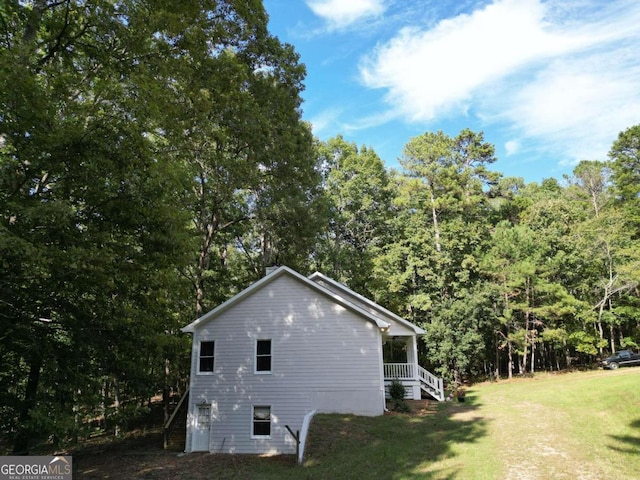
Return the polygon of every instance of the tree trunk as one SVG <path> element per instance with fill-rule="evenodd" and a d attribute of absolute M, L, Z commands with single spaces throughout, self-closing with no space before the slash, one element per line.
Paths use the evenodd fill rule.
<path fill-rule="evenodd" d="M 527 363 L 528 345 L 529 333 L 530 317 L 530 313 L 529 309 L 530 305 L 530 279 L 528 276 L 525 280 L 526 307 L 525 316 L 525 326 L 524 345 L 524 349 L 522 359 L 522 371 L 519 373 L 522 375 L 526 374 Z"/>
<path fill-rule="evenodd" d="M 256 269 L 256 274 L 260 276 L 265 271 L 267 267 L 275 266 L 273 247 L 272 243 L 268 237 L 268 233 L 263 231 L 261 235 L 262 264 L 259 272 Z"/>
<path fill-rule="evenodd" d="M 525 366 L 525 362 L 526 356 L 523 356 L 518 354 L 518 374 L 523 377 L 525 370 L 524 371 Z"/>
<path fill-rule="evenodd" d="M 209 268 L 210 262 L 210 251 L 215 229 L 214 224 L 209 223 L 204 227 L 203 240 L 198 260 L 195 285 L 196 287 L 196 317 L 199 318 L 204 314 L 204 297 L 205 293 L 204 280 L 204 272 Z"/>
<path fill-rule="evenodd" d="M 565 359 L 566 363 L 565 368 L 570 368 L 572 363 L 571 360 L 570 350 L 566 342 L 567 341 L 563 341 L 564 352 L 565 354 Z"/>
<path fill-rule="evenodd" d="M 513 353 L 512 344 L 510 340 L 507 340 L 508 350 L 508 378 L 512 380 L 513 374 L 513 368 L 514 364 L 513 357 Z"/>
<path fill-rule="evenodd" d="M 199 183 L 199 189 L 197 192 L 199 199 L 199 209 L 197 227 L 202 235 L 202 239 L 195 276 L 196 302 L 196 318 L 200 318 L 204 313 L 204 297 L 205 295 L 204 276 L 210 265 L 211 249 L 214 237 L 217 232 L 219 224 L 219 219 L 214 210 L 210 211 L 207 207 L 207 198 L 209 194 L 207 189 L 208 181 L 205 166 L 200 162 Z"/>
<path fill-rule="evenodd" d="M 114 409 L 116 420 L 114 430 L 114 436 L 120 436 L 120 402 L 119 383 L 118 379 L 114 376 Z"/>
<path fill-rule="evenodd" d="M 615 336 L 614 325 L 611 323 L 610 325 L 609 323 L 610 343 L 611 351 L 612 353 L 616 351 L 615 342 Z"/>
<path fill-rule="evenodd" d="M 35 40 L 36 34 L 38 30 L 41 23 L 43 13 L 46 8 L 47 0 L 36 0 L 33 5 L 30 11 L 29 17 L 24 30 L 22 39 L 25 44 L 31 43 Z"/>
<path fill-rule="evenodd" d="M 462 376 L 460 370 L 457 365 L 454 368 L 454 383 L 458 388 L 461 384 L 462 386 Z"/>
<path fill-rule="evenodd" d="M 434 231 L 434 237 L 435 247 L 437 252 L 441 252 L 440 235 L 437 212 L 435 203 L 435 199 L 433 189 L 431 182 L 429 182 L 429 190 L 431 207 L 432 211 L 432 215 Z"/>
<path fill-rule="evenodd" d="M 531 354 L 530 365 L 531 373 L 534 374 L 535 372 L 535 336 L 532 336 L 531 347 Z"/>
<path fill-rule="evenodd" d="M 29 452 L 29 442 L 32 436 L 32 432 L 28 424 L 31 417 L 31 412 L 36 405 L 39 383 L 43 361 L 41 354 L 37 351 L 33 351 L 30 360 L 29 373 L 25 391 L 24 399 L 19 417 L 19 427 L 14 441 L 13 450 L 13 455 L 27 455 Z"/>
<path fill-rule="evenodd" d="M 170 370 L 169 359 L 165 358 L 164 365 L 164 375 L 163 398 L 163 417 L 164 419 L 163 424 L 166 424 L 169 419 L 170 415 L 170 395 L 169 376 Z"/>

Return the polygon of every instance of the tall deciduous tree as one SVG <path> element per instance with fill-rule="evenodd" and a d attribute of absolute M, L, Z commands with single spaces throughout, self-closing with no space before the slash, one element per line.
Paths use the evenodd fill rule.
<path fill-rule="evenodd" d="M 263 275 L 265 265 L 286 261 L 294 266 L 308 256 L 315 237 L 314 216 L 302 211 L 313 210 L 320 180 L 315 165 L 313 142 L 308 126 L 301 121 L 300 103 L 305 70 L 293 48 L 281 42 L 267 32 L 267 18 L 261 2 L 225 1 L 193 2 L 192 8 L 178 14 L 167 9 L 149 13 L 156 34 L 152 35 L 154 48 L 164 53 L 164 58 L 150 67 L 170 94 L 162 96 L 165 128 L 158 132 L 175 162 L 186 166 L 194 180 L 189 190 L 194 227 L 200 245 L 192 266 L 185 273 L 193 281 L 196 317 L 228 297 L 234 290 Z M 243 268 L 237 269 L 234 261 L 243 261 Z"/>
<path fill-rule="evenodd" d="M 319 144 L 318 153 L 323 172 L 323 181 L 328 211 L 328 226 L 321 237 L 314 256 L 315 268 L 323 271 L 363 294 L 371 294 L 373 289 L 371 271 L 373 258 L 380 247 L 388 242 L 387 224 L 392 212 L 390 183 L 383 162 L 373 150 L 364 146 L 360 148 L 339 136 Z"/>
<path fill-rule="evenodd" d="M 166 377 L 168 354 L 180 357 L 180 345 L 166 340 L 188 316 L 204 309 L 207 281 L 225 261 L 227 249 L 239 250 L 254 218 L 272 238 L 261 245 L 263 258 L 277 251 L 305 256 L 314 237 L 311 231 L 306 241 L 290 240 L 311 215 L 302 216 L 299 211 L 312 203 L 318 181 L 309 128 L 300 122 L 300 96 L 304 69 L 292 47 L 267 34 L 267 17 L 260 1 L 187 0 L 178 7 L 167 1 L 40 1 L 2 4 L 0 40 L 0 179 L 1 327 L 3 366 L 3 420 L 5 428 L 18 430 L 14 450 L 24 451 L 36 431 L 66 435 L 82 417 L 113 411 L 113 418 L 126 418 L 127 399 L 149 396 Z M 184 285 L 175 271 L 189 272 L 188 259 L 193 259 L 190 278 L 194 280 L 196 308 L 185 306 Z M 214 292 L 213 302 L 228 293 Z M 199 249 L 190 241 L 196 235 Z"/>
<path fill-rule="evenodd" d="M 638 249 L 638 242 L 634 240 L 633 215 L 628 214 L 633 207 L 624 199 L 624 194 L 620 194 L 618 201 L 614 201 L 614 189 L 609 180 L 611 176 L 611 167 L 603 162 L 591 162 L 583 161 L 575 168 L 571 183 L 571 192 L 577 196 L 576 201 L 590 206 L 582 222 L 575 224 L 579 247 L 584 256 L 584 264 L 589 265 L 588 286 L 584 288 L 585 298 L 591 302 L 594 315 L 593 323 L 599 338 L 598 346 L 601 355 L 606 344 L 604 328 L 608 327 L 609 346 L 612 352 L 616 350 L 616 337 L 615 330 L 620 327 L 621 321 L 616 314 L 618 303 L 625 304 L 627 298 L 626 293 L 631 292 L 637 287 L 639 278 L 634 272 L 637 266 L 635 253 Z"/>

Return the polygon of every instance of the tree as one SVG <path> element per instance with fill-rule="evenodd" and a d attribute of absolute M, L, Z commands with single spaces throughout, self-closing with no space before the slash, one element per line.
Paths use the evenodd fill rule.
<path fill-rule="evenodd" d="M 388 242 L 387 223 L 392 214 L 390 181 L 382 161 L 373 150 L 364 146 L 360 148 L 339 136 L 319 144 L 318 149 L 319 161 L 323 170 L 323 184 L 328 212 L 328 225 L 317 246 L 314 257 L 315 267 L 341 281 L 349 284 L 351 288 L 363 294 L 370 294 L 373 289 L 371 278 L 372 260 L 377 249 Z"/>
<path fill-rule="evenodd" d="M 316 228 L 313 215 L 300 215 L 301 211 L 315 208 L 319 178 L 313 153 L 313 142 L 308 126 L 301 121 L 299 108 L 305 70 L 293 48 L 267 33 L 267 17 L 260 2 L 194 2 L 193 8 L 179 15 L 168 10 L 152 13 L 153 29 L 164 33 L 153 36 L 154 48 L 164 53 L 164 58 L 150 67 L 170 95 L 161 96 L 160 110 L 164 113 L 163 129 L 157 132 L 176 164 L 184 165 L 194 180 L 186 189 L 194 222 L 193 234 L 198 237 L 199 247 L 191 267 L 183 273 L 193 282 L 196 317 L 232 295 L 234 290 L 263 275 L 265 266 L 279 261 L 302 262 L 313 244 Z M 240 268 L 230 263 L 230 259 L 243 264 Z"/>
<path fill-rule="evenodd" d="M 630 220 L 634 224 L 636 238 L 640 233 L 640 125 L 635 125 L 620 133 L 613 145 L 609 153 L 609 157 L 611 161 L 611 167 L 613 171 L 612 179 L 618 201 L 624 205 Z"/>
<path fill-rule="evenodd" d="M 500 175 L 488 171 L 487 167 L 495 160 L 493 146 L 484 141 L 483 135 L 466 129 L 453 138 L 441 132 L 424 134 L 413 138 L 405 146 L 401 163 L 408 175 L 399 179 L 396 205 L 399 211 L 391 222 L 394 242 L 382 249 L 377 261 L 377 275 L 385 279 L 388 291 L 395 292 L 396 299 L 390 302 L 399 306 L 395 308 L 425 328 L 426 349 L 430 358 L 448 359 L 455 353 L 455 364 L 446 361 L 440 373 L 459 381 L 463 373 L 475 370 L 478 351 L 483 350 L 482 340 L 487 314 L 478 266 L 477 250 L 481 248 L 488 237 L 490 224 L 485 223 L 486 218 L 492 217 L 488 193 Z M 465 319 L 457 317 L 462 312 L 473 312 L 473 318 Z M 453 344 L 442 340 L 444 336 L 456 340 Z"/>
<path fill-rule="evenodd" d="M 610 173 L 610 169 L 604 162 L 594 161 L 582 161 L 575 167 L 573 178 L 565 177 L 575 188 L 578 198 L 585 197 L 589 200 L 593 209 L 594 217 L 598 217 L 601 211 L 607 204 L 610 200 L 609 183 Z"/>
<path fill-rule="evenodd" d="M 202 312 L 211 253 L 223 264 L 224 250 L 248 230 L 245 220 L 263 212 L 287 212 L 279 218 L 291 218 L 297 208 L 264 192 L 277 191 L 295 172 L 301 185 L 293 197 L 309 204 L 314 183 L 310 133 L 300 121 L 299 105 L 304 69 L 293 49 L 267 34 L 265 12 L 259 1 L 186 1 L 178 9 L 165 1 L 38 1 L 31 3 L 10 2 L 1 9 L 0 56 L 0 193 L 1 339 L 3 394 L 2 422 L 5 430 L 17 430 L 14 451 L 25 452 L 37 432 L 62 438 L 81 426 L 82 420 L 105 413 L 118 424 L 128 418 L 127 409 L 168 382 L 167 362 L 182 359 L 183 343 L 166 339 L 197 310 L 185 305 L 185 284 L 176 271 L 188 272 L 187 264 L 199 250 L 196 272 L 197 306 Z M 195 233 L 202 243 L 198 250 L 191 242 Z"/>

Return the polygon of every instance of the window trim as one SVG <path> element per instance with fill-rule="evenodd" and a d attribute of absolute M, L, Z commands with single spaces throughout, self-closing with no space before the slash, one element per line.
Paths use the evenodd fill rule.
<path fill-rule="evenodd" d="M 273 418 L 272 406 L 263 404 L 252 405 L 251 412 L 251 431 L 250 429 L 252 439 L 270 439 L 271 437 Z M 268 422 L 258 420 L 258 422 L 263 424 L 268 423 L 269 427 L 269 435 L 258 435 L 254 434 L 256 421 L 255 416 L 255 408 L 269 408 L 269 415 Z"/>
<path fill-rule="evenodd" d="M 260 375 L 268 374 L 272 374 L 273 368 L 273 344 L 272 339 L 268 338 L 261 338 L 256 340 L 255 344 L 254 367 L 254 373 Z M 269 355 L 263 355 L 265 354 L 259 356 L 258 351 L 258 346 L 259 342 L 264 342 L 269 341 Z M 269 370 L 258 370 L 258 358 L 263 358 L 269 356 Z"/>
<path fill-rule="evenodd" d="M 198 346 L 198 351 L 196 360 L 197 364 L 197 375 L 211 375 L 215 374 L 215 368 L 216 344 L 215 340 L 211 339 L 200 339 Z M 210 358 L 213 360 L 212 371 L 203 371 L 199 368 L 201 368 L 202 348 L 203 343 L 213 343 L 213 355 L 204 357 L 205 358 Z"/>

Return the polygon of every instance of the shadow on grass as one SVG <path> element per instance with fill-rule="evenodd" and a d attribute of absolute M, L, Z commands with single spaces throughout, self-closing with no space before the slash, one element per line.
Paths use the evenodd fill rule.
<path fill-rule="evenodd" d="M 610 449 L 623 453 L 630 454 L 636 454 L 640 453 L 640 418 L 630 423 L 631 427 L 637 430 L 637 435 L 609 435 L 609 438 L 617 441 L 619 445 L 614 446 L 609 444 Z"/>
<path fill-rule="evenodd" d="M 359 417 L 347 415 L 318 415 L 314 418 L 301 478 L 367 478 L 404 479 L 455 478 L 464 465 L 439 469 L 434 463 L 455 458 L 454 445 L 466 443 L 473 443 L 486 434 L 486 421 L 477 415 L 478 406 L 473 403 L 474 396 L 468 396 L 465 403 L 448 402 L 444 403 L 430 402 L 427 408 L 414 414 L 392 414 L 379 417 Z M 456 465 L 455 461 L 448 464 Z"/>

